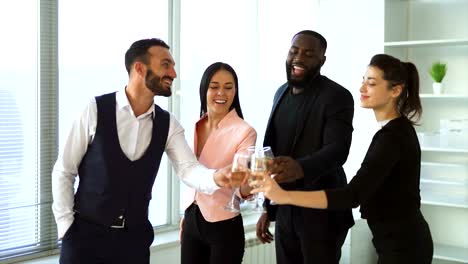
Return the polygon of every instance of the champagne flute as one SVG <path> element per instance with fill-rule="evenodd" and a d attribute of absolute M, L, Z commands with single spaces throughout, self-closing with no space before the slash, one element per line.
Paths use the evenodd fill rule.
<path fill-rule="evenodd" d="M 265 177 L 271 175 L 271 168 L 273 164 L 274 155 L 270 146 L 266 146 L 262 148 L 263 154 L 263 155 L 266 168 L 266 172 Z M 257 200 L 262 206 L 265 199 L 263 195 L 263 193 L 259 193 Z M 272 205 L 276 205 L 275 204 L 274 202 L 270 200 L 270 204 Z"/>
<path fill-rule="evenodd" d="M 255 144 L 254 146 L 249 146 L 246 150 L 248 156 L 249 156 L 248 163 L 248 167 L 250 170 L 251 166 L 251 159 L 252 155 L 254 155 L 256 148 Z"/>
<path fill-rule="evenodd" d="M 249 179 L 249 183 L 250 182 L 257 180 L 263 180 L 267 173 L 267 163 L 265 157 L 265 153 L 263 148 L 257 148 L 254 153 L 251 157 L 251 171 Z M 252 210 L 252 211 L 257 212 L 263 212 L 263 204 L 262 206 L 263 199 L 260 199 L 259 195 L 255 193 L 254 197 L 255 205 Z"/>
<path fill-rule="evenodd" d="M 246 154 L 240 153 L 236 153 L 234 156 L 233 160 L 232 169 L 232 174 L 237 176 L 235 177 L 240 177 L 244 178 L 247 176 L 248 172 L 248 162 L 250 158 L 250 156 Z M 231 198 L 229 203 L 223 208 L 226 210 L 232 212 L 239 212 L 241 211 L 237 208 L 235 203 L 236 199 L 236 190 L 240 187 L 235 187 L 232 192 Z"/>
<path fill-rule="evenodd" d="M 250 195 L 240 200 L 240 206 L 239 204 L 240 209 L 243 214 L 250 213 L 250 209 L 252 202 L 254 202 L 253 197 L 254 199 L 254 195 Z M 255 152 L 256 147 L 254 145 L 246 148 L 244 152 L 247 153 L 248 157 L 247 166 L 250 170 L 251 166 L 251 157 Z"/>
<path fill-rule="evenodd" d="M 269 175 L 270 173 L 271 175 L 271 167 L 273 163 L 274 155 L 272 151 L 270 146 L 266 146 L 264 147 L 263 148 L 263 155 L 265 159 L 267 170 Z"/>

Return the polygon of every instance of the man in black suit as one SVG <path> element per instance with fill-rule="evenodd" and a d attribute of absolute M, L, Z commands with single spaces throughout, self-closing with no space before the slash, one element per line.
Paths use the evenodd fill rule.
<path fill-rule="evenodd" d="M 272 170 L 276 180 L 284 188 L 290 190 L 317 190 L 341 187 L 347 185 L 346 176 L 342 167 L 348 156 L 353 131 L 352 122 L 354 110 L 353 98 L 349 91 L 340 85 L 320 74 L 320 70 L 326 59 L 325 54 L 327 43 L 324 37 L 317 32 L 306 30 L 296 34 L 293 38 L 286 62 L 287 82 L 278 89 L 275 95 L 273 106 L 265 134 L 264 145 L 271 146 L 276 157 Z M 272 205 L 268 199 L 265 203 L 266 210 L 257 222 L 257 236 L 264 244 L 273 241 L 273 236 L 268 230 L 271 221 L 276 221 L 275 230 L 275 240 L 277 264 L 289 263 L 293 264 L 308 263 L 338 263 L 341 256 L 341 249 L 349 229 L 354 223 L 351 210 L 339 211 L 318 210 L 288 205 Z"/>

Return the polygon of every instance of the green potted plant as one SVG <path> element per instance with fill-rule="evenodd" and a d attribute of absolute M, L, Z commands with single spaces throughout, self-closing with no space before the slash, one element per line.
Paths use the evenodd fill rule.
<path fill-rule="evenodd" d="M 433 80 L 434 81 L 433 86 L 433 90 L 434 94 L 439 94 L 443 93 L 443 87 L 442 82 L 445 76 L 447 71 L 447 67 L 446 63 L 438 62 L 434 62 L 431 67 L 429 71 L 429 73 Z"/>

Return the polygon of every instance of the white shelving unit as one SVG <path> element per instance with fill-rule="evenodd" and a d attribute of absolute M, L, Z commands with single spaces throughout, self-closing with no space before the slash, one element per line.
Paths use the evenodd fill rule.
<path fill-rule="evenodd" d="M 459 135 L 450 134 L 438 135 L 441 119 L 468 119 L 468 0 L 385 0 L 385 30 L 384 51 L 404 61 L 411 61 L 417 66 L 420 77 L 421 98 L 423 107 L 423 116 L 417 129 L 418 133 L 426 133 L 429 137 L 420 137 L 422 156 L 421 184 L 422 210 L 430 226 L 435 246 L 434 263 L 468 263 L 468 131 L 466 131 L 466 139 Z M 443 82 L 446 89 L 444 94 L 436 95 L 432 93 L 432 81 L 428 73 L 431 63 L 438 61 L 447 62 L 448 70 Z"/>

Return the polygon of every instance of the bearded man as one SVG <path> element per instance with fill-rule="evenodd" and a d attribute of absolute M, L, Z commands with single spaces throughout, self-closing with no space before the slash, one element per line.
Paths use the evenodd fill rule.
<path fill-rule="evenodd" d="M 287 83 L 283 84 L 276 92 L 264 139 L 264 146 L 271 146 L 276 157 L 271 170 L 275 180 L 286 190 L 317 190 L 344 187 L 347 183 L 346 176 L 342 167 L 348 156 L 353 130 L 352 122 L 354 110 L 353 98 L 348 90 L 320 73 L 321 68 L 326 60 L 325 53 L 327 46 L 326 38 L 314 31 L 304 30 L 294 36 L 287 56 L 286 65 Z M 276 205 L 267 199 L 264 204 L 266 209 L 259 219 L 257 225 L 257 236 L 264 244 L 273 241 L 273 237 L 268 228 L 271 221 L 275 221 L 275 241 L 277 264 L 296 264 L 329 263 L 338 264 L 341 256 L 341 249 L 349 228 L 355 224 L 350 210 L 334 211 L 312 209 L 288 205 Z"/>

